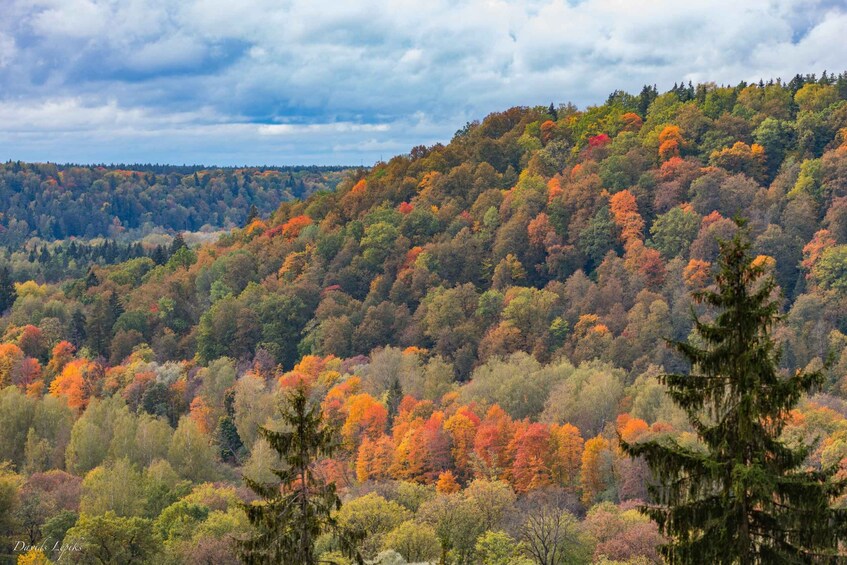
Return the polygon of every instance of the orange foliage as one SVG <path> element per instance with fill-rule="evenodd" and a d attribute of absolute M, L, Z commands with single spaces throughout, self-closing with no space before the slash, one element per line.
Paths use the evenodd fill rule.
<path fill-rule="evenodd" d="M 628 190 L 623 190 L 613 195 L 610 199 L 610 210 L 613 216 L 614 221 L 621 231 L 621 238 L 625 244 L 635 240 L 639 240 L 643 239 L 644 220 L 638 212 L 637 202 L 633 194 Z"/>
<path fill-rule="evenodd" d="M 69 341 L 60 341 L 53 348 L 51 358 L 46 368 L 48 375 L 55 375 L 59 373 L 69 361 L 71 361 L 76 351 L 75 347 Z"/>
<path fill-rule="evenodd" d="M 816 232 L 811 240 L 804 246 L 802 251 L 803 257 L 801 266 L 808 271 L 807 277 L 811 278 L 811 271 L 820 259 L 826 249 L 835 245 L 836 240 L 829 230 L 823 229 Z"/>
<path fill-rule="evenodd" d="M 552 426 L 551 431 L 556 448 L 555 455 L 555 463 L 553 467 L 554 478 L 558 484 L 565 487 L 575 488 L 577 484 L 581 463 L 584 441 L 578 428 L 567 423 L 561 426 Z"/>
<path fill-rule="evenodd" d="M 326 357 L 322 357 L 311 355 L 306 355 L 294 366 L 292 370 L 282 375 L 278 381 L 281 389 L 286 389 L 301 386 L 305 387 L 308 392 L 316 383 L 321 375 L 328 372 L 328 364 L 336 358 L 331 355 Z"/>
<path fill-rule="evenodd" d="M 552 120 L 547 120 L 542 123 L 540 127 L 541 137 L 541 141 L 545 144 L 549 142 L 552 138 L 555 132 L 556 127 L 556 123 Z"/>
<path fill-rule="evenodd" d="M 679 127 L 675 125 L 668 125 L 659 133 L 659 156 L 664 161 L 674 158 L 679 158 L 682 149 L 684 145 L 684 141 Z"/>
<path fill-rule="evenodd" d="M 477 473 L 488 478 L 505 478 L 507 469 L 511 464 L 511 455 L 508 448 L 512 437 L 512 420 L 504 410 L 495 404 L 489 408 L 484 418 L 479 424 L 474 441 L 474 451 L 477 467 Z"/>
<path fill-rule="evenodd" d="M 17 345 L 9 343 L 4 343 L 0 345 L 0 387 L 4 387 L 10 384 L 16 384 L 20 377 L 21 366 L 24 360 L 24 353 Z"/>
<path fill-rule="evenodd" d="M 434 482 L 442 472 L 450 466 L 449 439 L 443 429 L 444 416 L 442 412 L 434 412 L 425 422 L 420 417 L 412 421 L 407 431 L 397 446 L 395 453 L 392 469 L 395 478 L 422 482 L 428 484 Z"/>
<path fill-rule="evenodd" d="M 764 172 L 765 158 L 765 152 L 763 146 L 755 143 L 748 145 L 738 140 L 732 147 L 728 147 L 712 152 L 710 160 L 713 164 L 733 172 L 737 172 L 746 174 L 752 178 L 761 180 Z"/>
<path fill-rule="evenodd" d="M 540 423 L 533 423 L 526 426 L 522 432 L 516 433 L 512 441 L 511 447 L 515 454 L 511 475 L 513 486 L 517 492 L 525 492 L 553 484 L 552 470 L 554 465 L 552 436 L 549 427 Z"/>
<path fill-rule="evenodd" d="M 640 275 L 650 288 L 658 288 L 663 284 L 665 277 L 665 264 L 661 257 L 661 254 L 655 249 L 650 247 L 646 247 L 641 240 L 633 240 L 627 247 L 625 255 L 625 264 L 628 270 L 636 272 Z"/>
<path fill-rule="evenodd" d="M 96 368 L 93 363 L 85 359 L 78 359 L 67 363 L 60 374 L 54 379 L 50 386 L 50 393 L 55 396 L 65 396 L 69 407 L 82 410 L 87 405 L 92 393 L 93 384 L 96 377 Z"/>
<path fill-rule="evenodd" d="M 397 479 L 404 480 L 421 480 L 424 469 L 424 463 L 423 458 L 420 454 L 420 430 L 424 421 L 418 418 L 408 422 L 396 422 L 393 431 L 396 444 L 391 470 L 392 476 Z"/>
<path fill-rule="evenodd" d="M 382 435 L 385 431 L 388 415 L 386 408 L 370 395 L 366 393 L 351 395 L 346 402 L 345 411 L 347 416 L 341 431 L 343 439 L 351 448 L 355 448 L 364 437 L 374 439 Z"/>
<path fill-rule="evenodd" d="M 563 192 L 560 181 L 558 177 L 554 177 L 549 180 L 547 184 L 548 194 L 548 204 L 552 202 L 555 198 L 562 194 Z"/>
<path fill-rule="evenodd" d="M 364 482 L 370 480 L 385 480 L 390 478 L 390 472 L 392 464 L 395 447 L 390 437 L 382 434 L 380 437 L 374 440 L 366 436 L 359 447 L 356 462 L 356 474 L 358 482 Z"/>
<path fill-rule="evenodd" d="M 344 410 L 346 401 L 350 396 L 359 392 L 361 387 L 361 378 L 353 376 L 332 387 L 327 393 L 322 402 L 322 411 L 324 415 L 329 421 L 335 425 L 340 426 L 346 417 Z"/>
<path fill-rule="evenodd" d="M 687 286 L 692 289 L 703 289 L 708 283 L 711 276 L 711 263 L 696 259 L 691 259 L 683 271 L 683 277 Z"/>
<path fill-rule="evenodd" d="M 253 236 L 260 235 L 267 229 L 267 225 L 262 220 L 257 218 L 252 221 L 245 229 L 245 233 L 249 236 Z"/>
<path fill-rule="evenodd" d="M 641 129 L 643 122 L 642 118 L 636 114 L 631 112 L 627 112 L 621 116 L 621 121 L 623 125 L 622 131 L 626 131 L 635 132 Z"/>
<path fill-rule="evenodd" d="M 452 494 L 457 492 L 460 490 L 460 486 L 451 470 L 446 470 L 440 474 L 436 483 L 436 492 L 443 494 Z"/>
<path fill-rule="evenodd" d="M 404 215 L 406 215 L 410 213 L 414 210 L 414 206 L 411 204 L 407 202 L 401 202 L 398 206 L 397 208 L 400 213 Z"/>
<path fill-rule="evenodd" d="M 31 398 L 39 398 L 43 395 L 44 387 L 44 382 L 41 380 L 37 380 L 29 384 L 26 388 L 26 395 Z"/>
<path fill-rule="evenodd" d="M 214 427 L 214 423 L 212 421 L 213 416 L 211 408 L 206 404 L 202 397 L 198 395 L 192 401 L 190 407 L 190 418 L 196 423 L 198 427 L 203 433 L 208 434 L 211 432 Z"/>
<path fill-rule="evenodd" d="M 475 437 L 480 421 L 479 417 L 467 407 L 462 407 L 444 423 L 444 427 L 452 441 L 452 455 L 456 469 L 463 481 L 469 478 L 472 471 L 471 466 Z"/>
<path fill-rule="evenodd" d="M 351 189 L 350 194 L 357 195 L 364 194 L 367 188 L 367 182 L 365 178 L 360 179 Z"/>
<path fill-rule="evenodd" d="M 636 441 L 642 436 L 650 431 L 650 427 L 644 420 L 637 418 L 631 418 L 628 414 L 624 414 L 618 417 L 618 431 L 622 439 L 629 443 Z"/>
<path fill-rule="evenodd" d="M 609 486 L 609 473 L 611 460 L 610 443 L 600 435 L 585 442 L 582 458 L 581 473 L 581 480 L 583 491 L 582 499 L 584 503 L 589 504 L 602 492 Z"/>
<path fill-rule="evenodd" d="M 303 228 L 312 224 L 312 220 L 309 216 L 301 215 L 289 219 L 282 227 L 282 233 L 285 238 L 290 239 L 294 239 L 299 236 Z"/>
<path fill-rule="evenodd" d="M 542 212 L 537 215 L 534 219 L 530 221 L 527 227 L 530 242 L 533 246 L 540 247 L 545 245 L 545 243 L 552 243 L 551 238 L 555 238 L 555 230 L 550 222 L 547 214 Z"/>

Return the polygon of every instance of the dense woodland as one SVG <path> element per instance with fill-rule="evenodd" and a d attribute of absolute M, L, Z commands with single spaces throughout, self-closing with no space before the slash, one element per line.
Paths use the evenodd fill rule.
<path fill-rule="evenodd" d="M 256 497 L 241 480 L 274 481 L 270 468 L 282 464 L 258 427 L 280 428 L 278 402 L 292 388 L 303 387 L 338 431 L 339 449 L 318 468 L 336 486 L 343 502 L 338 523 L 361 534 L 363 557 L 386 565 L 429 561 L 460 564 L 660 563 L 658 526 L 637 510 L 652 479 L 645 461 L 625 455 L 622 444 L 669 436 L 696 450 L 698 441 L 683 411 L 672 402 L 657 376 L 690 368 L 664 341 L 692 337 L 692 314 L 711 315 L 691 294 L 711 286 L 719 241 L 730 239 L 738 228 L 732 217 L 746 216 L 756 268 L 774 276 L 782 321 L 773 332 L 784 372 L 823 369 L 822 386 L 791 412 L 781 437 L 790 444 L 812 446 L 804 464 L 812 469 L 847 467 L 847 73 L 730 86 L 682 84 L 663 94 L 648 86 L 636 95 L 615 91 L 603 105 L 580 110 L 571 105 L 513 108 L 465 125 L 446 146 L 418 147 L 368 171 L 348 172 L 335 189 L 275 205 L 259 180 L 288 173 L 137 173 L 15 164 L 4 165 L 5 235 L 20 221 L 27 224 L 7 245 L 23 246 L 34 232 L 44 239 L 102 235 L 114 222 L 133 230 L 156 205 L 175 215 L 167 227 L 194 231 L 204 224 L 241 224 L 210 244 L 172 245 L 152 257 L 148 249 L 120 263 L 83 261 L 70 278 L 22 276 L 22 268 L 0 263 L 0 428 L 0 455 L 0 535 L 7 556 L 19 539 L 33 545 L 46 538 L 83 548 L 63 554 L 63 563 L 238 563 L 234 544 L 251 529 L 240 504 Z M 56 195 L 70 193 L 83 204 L 89 189 L 103 192 L 112 208 L 86 224 Z M 209 192 L 253 197 L 259 216 L 207 208 Z M 345 564 L 337 538 L 327 534 L 317 540 L 322 558 Z M 131 206 L 121 199 L 123 188 L 137 194 Z M 36 564 L 36 550 L 19 561 Z"/>
<path fill-rule="evenodd" d="M 305 197 L 317 191 L 334 189 L 346 173 L 344 167 L 305 167 L 215 168 L 145 165 L 87 166 L 10 162 L 0 164 L 0 201 L 3 205 L 0 221 L 0 246 L 13 250 L 23 247 L 34 238 L 47 241 L 75 238 L 124 238 L 140 239 L 156 227 L 179 232 L 214 228 L 242 226 L 251 213 L 271 213 L 283 201 Z"/>

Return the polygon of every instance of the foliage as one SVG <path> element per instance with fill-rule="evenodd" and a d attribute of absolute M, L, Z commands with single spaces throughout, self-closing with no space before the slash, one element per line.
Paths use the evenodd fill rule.
<path fill-rule="evenodd" d="M 844 518 L 843 513 L 828 508 L 845 486 L 826 472 L 801 469 L 809 450 L 808 446 L 790 447 L 779 439 L 791 411 L 803 394 L 822 383 L 822 372 L 801 372 L 787 377 L 779 374 L 777 348 L 770 334 L 779 314 L 772 296 L 776 283 L 760 262 L 751 261 L 748 243 L 739 232 L 731 241 L 722 243 L 715 288 L 695 294 L 697 299 L 718 311 L 713 322 L 695 319 L 698 342 L 676 342 L 676 347 L 693 366 L 693 373 L 662 376 L 674 401 L 685 411 L 703 447 L 695 450 L 670 439 L 621 444 L 628 453 L 643 457 L 662 481 L 653 491 L 660 505 L 647 510 L 670 540 L 662 551 L 671 562 L 693 563 L 708 560 L 745 563 L 808 560 L 824 555 L 834 555 L 838 548 L 838 529 Z"/>
<path fill-rule="evenodd" d="M 243 558 L 248 563 L 298 562 L 305 565 L 317 563 L 314 547 L 316 538 L 325 530 L 335 533 L 344 552 L 359 563 L 363 562 L 354 545 L 355 536 L 342 530 L 332 512 L 342 508 L 334 484 L 321 481 L 314 473 L 313 465 L 319 457 L 331 455 L 336 446 L 333 431 L 324 425 L 319 405 L 310 404 L 304 387 L 298 387 L 288 394 L 280 415 L 283 424 L 288 426 L 289 430 L 277 432 L 261 427 L 260 434 L 280 456 L 286 467 L 273 470 L 279 481 L 278 485 L 262 484 L 245 477 L 246 484 L 263 499 L 244 506 L 250 523 L 256 530 L 250 538 L 240 543 Z"/>

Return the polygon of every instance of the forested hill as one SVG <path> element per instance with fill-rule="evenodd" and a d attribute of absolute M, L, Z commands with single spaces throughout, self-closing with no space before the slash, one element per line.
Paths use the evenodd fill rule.
<path fill-rule="evenodd" d="M 12 260 L 46 265 L 70 278 L 56 283 L 9 279 L 0 258 L 0 420 L 6 428 L 0 438 L 0 492 L 21 493 L 0 498 L 0 516 L 12 516 L 0 534 L 0 558 L 19 539 L 54 539 L 87 545 L 75 562 L 91 562 L 98 548 L 136 552 L 144 563 L 234 562 L 232 539 L 248 532 L 240 490 L 214 481 L 272 480 L 280 459 L 257 429 L 273 423 L 280 399 L 293 388 L 306 387 L 343 442 L 321 469 L 345 497 L 338 523 L 365 533 L 362 551 L 367 558 L 395 549 L 411 562 L 500 563 L 554 563 L 659 563 L 657 526 L 632 508 L 647 497 L 650 470 L 623 453 L 620 442 L 671 434 L 690 449 L 699 449 L 694 431 L 656 375 L 687 367 L 663 340 L 692 338 L 692 308 L 709 317 L 691 294 L 712 284 L 719 243 L 738 229 L 733 216 L 744 215 L 757 266 L 776 276 L 785 321 L 772 329 L 786 374 L 827 364 L 822 391 L 801 400 L 780 429 L 788 442 L 809 447 L 808 468 L 847 468 L 847 75 L 725 87 L 708 84 L 678 86 L 668 92 L 614 93 L 598 107 L 517 107 L 467 125 L 446 145 L 418 147 L 368 171 L 347 172 L 336 189 L 289 201 L 245 223 L 247 201 L 227 218 L 239 226 L 212 243 L 185 245 L 181 238 L 152 257 L 132 248 L 33 250 Z M 5 179 L 30 179 L 14 192 L 32 199 L 14 218 L 59 237 L 118 216 L 133 226 L 152 208 L 180 229 L 199 227 L 179 195 L 192 195 L 196 212 L 216 193 L 227 202 L 260 200 L 261 187 L 288 182 L 287 171 L 121 172 L 7 164 Z M 540 524 L 555 524 L 558 561 L 532 552 Z M 102 254 L 134 258 L 113 265 L 85 263 Z M 89 187 L 109 196 L 109 214 L 89 198 Z M 323 538 L 318 552 L 329 561 L 338 545 Z M 120 196 L 132 187 L 148 187 L 135 199 Z M 497 550 L 497 561 L 473 557 Z"/>
<path fill-rule="evenodd" d="M 212 244 L 196 248 L 161 266 L 147 259 L 95 270 L 97 280 L 44 290 L 63 304 L 62 323 L 67 325 L 77 310 L 90 320 L 87 340 L 77 331 L 76 344 L 118 362 L 128 346 L 146 341 L 162 359 L 199 358 L 203 364 L 222 356 L 250 360 L 259 348 L 289 368 L 306 352 L 348 358 L 387 345 L 420 347 L 449 361 L 463 380 L 483 360 L 523 349 L 544 361 L 561 352 L 578 361 L 601 356 L 631 371 L 651 363 L 671 363 L 657 344 L 660 336 L 685 337 L 690 330 L 688 293 L 707 281 L 718 244 L 734 230 L 733 215 L 747 216 L 756 252 L 772 264 L 788 307 L 787 362 L 803 365 L 822 354 L 830 330 L 846 331 L 842 291 L 847 285 L 847 81 L 844 75 L 728 87 L 681 85 L 662 95 L 647 86 L 638 96 L 615 91 L 604 104 L 581 111 L 571 106 L 514 108 L 467 125 L 446 146 L 420 147 L 340 183 L 337 190 L 286 203 Z M 129 227 L 143 222 L 148 210 L 175 229 L 197 228 L 199 223 L 243 221 L 250 200 L 264 210 L 293 177 L 281 171 L 223 170 L 167 174 L 6 164 L 5 183 L 35 203 L 4 221 L 40 222 L 56 236 L 108 228 L 115 216 Z M 99 308 L 114 294 L 120 301 L 106 316 Z M 38 322 L 37 310 L 22 321 L 12 309 L 12 324 Z"/>
<path fill-rule="evenodd" d="M 344 167 L 300 167 L 214 168 L 149 165 L 87 166 L 24 163 L 11 161 L 0 165 L 0 245 L 16 250 L 32 236 L 47 240 L 76 238 L 116 237 L 129 231 L 137 239 L 156 227 L 174 231 L 195 231 L 203 227 L 228 228 L 243 225 L 253 205 L 261 213 L 270 213 L 283 201 L 305 197 L 319 190 L 333 190 L 344 175 Z"/>

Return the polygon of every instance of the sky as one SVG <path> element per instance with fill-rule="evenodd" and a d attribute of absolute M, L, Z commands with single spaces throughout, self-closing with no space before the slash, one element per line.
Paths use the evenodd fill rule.
<path fill-rule="evenodd" d="M 814 73 L 847 71 L 847 3 L 843 0 L 575 0 L 569 1 L 433 0 L 0 0 L 0 160 L 94 163 L 157 163 L 218 165 L 373 164 L 422 144 L 445 143 L 467 122 L 510 107 L 572 102 L 581 107 L 601 103 L 616 89 L 637 93 L 645 83 L 666 90 L 679 81 L 730 83 Z"/>

